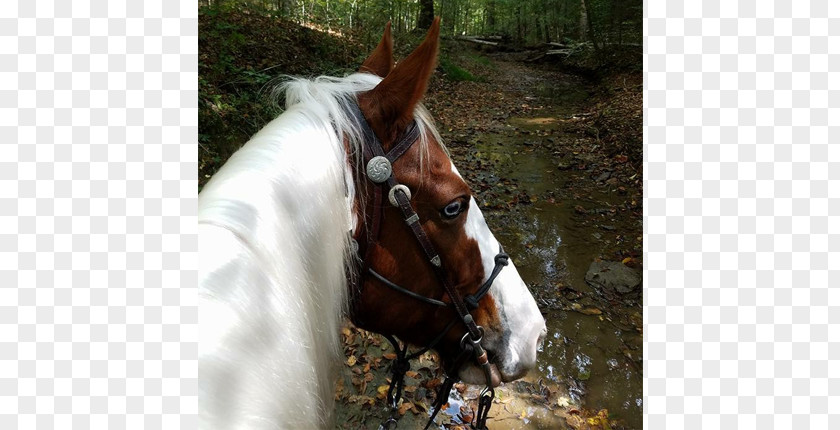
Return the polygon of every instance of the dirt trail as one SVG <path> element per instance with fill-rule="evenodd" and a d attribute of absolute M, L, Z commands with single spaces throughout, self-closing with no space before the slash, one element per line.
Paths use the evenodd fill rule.
<path fill-rule="evenodd" d="M 602 143 L 590 131 L 595 87 L 580 77 L 517 62 L 504 54 L 483 56 L 469 51 L 456 59 L 484 82 L 452 82 L 436 74 L 425 102 L 434 116 L 455 163 L 473 189 L 491 228 L 516 262 L 519 271 L 537 299 L 549 327 L 549 337 L 540 353 L 538 367 L 522 380 L 499 387 L 491 414 L 490 429 L 514 429 L 601 428 L 606 422 L 614 429 L 641 429 L 642 404 L 641 367 L 641 294 L 606 296 L 583 282 L 589 264 L 598 259 L 623 261 L 631 266 L 641 264 L 641 176 L 623 156 L 606 156 Z M 349 358 L 338 390 L 339 428 L 375 428 L 386 417 L 384 397 L 392 351 L 380 336 L 349 328 L 344 332 L 345 348 Z M 435 356 L 428 354 L 412 365 L 399 425 L 401 429 L 422 429 L 440 376 Z M 448 408 L 441 413 L 439 428 L 462 429 L 465 415 L 468 419 L 480 387 L 458 384 L 451 394 Z"/>

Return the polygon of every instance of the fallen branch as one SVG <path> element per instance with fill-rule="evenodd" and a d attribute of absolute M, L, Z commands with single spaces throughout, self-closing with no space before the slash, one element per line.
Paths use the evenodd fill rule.
<path fill-rule="evenodd" d="M 477 35 L 468 36 L 464 35 L 466 36 L 459 36 L 462 38 L 472 39 L 493 40 L 502 40 L 503 38 L 502 36 L 498 35 L 479 36 Z"/>
<path fill-rule="evenodd" d="M 547 42 L 546 45 L 555 47 L 560 48 L 564 48 L 562 49 L 568 48 L 568 45 L 566 44 L 554 42 Z"/>
<path fill-rule="evenodd" d="M 492 42 L 478 39 L 478 38 L 471 37 L 465 36 L 460 36 L 459 39 L 474 43 L 492 46 L 497 46 L 500 44 L 497 42 Z"/>

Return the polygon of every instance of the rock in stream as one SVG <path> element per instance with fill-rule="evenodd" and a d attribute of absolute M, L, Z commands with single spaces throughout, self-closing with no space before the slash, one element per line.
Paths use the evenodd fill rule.
<path fill-rule="evenodd" d="M 595 261 L 590 266 L 585 276 L 585 281 L 590 285 L 598 289 L 624 294 L 632 292 L 640 286 L 641 282 L 641 275 L 635 270 L 628 267 L 621 262 L 599 261 Z"/>

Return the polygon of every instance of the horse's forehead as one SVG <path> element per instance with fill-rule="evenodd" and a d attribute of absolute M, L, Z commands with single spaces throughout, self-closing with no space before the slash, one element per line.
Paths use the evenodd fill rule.
<path fill-rule="evenodd" d="M 444 189 L 449 186 L 468 191 L 469 186 L 457 170 L 441 144 L 429 135 L 426 149 L 421 146 L 418 140 L 399 161 L 406 160 L 405 170 L 397 168 L 397 174 L 405 175 L 404 178 L 409 180 L 416 175 L 416 179 L 425 182 L 420 178 L 432 179 L 435 185 Z"/>

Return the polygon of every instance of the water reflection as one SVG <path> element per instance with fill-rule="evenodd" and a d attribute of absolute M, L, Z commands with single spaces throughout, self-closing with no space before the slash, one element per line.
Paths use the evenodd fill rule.
<path fill-rule="evenodd" d="M 495 190 L 515 187 L 513 192 L 526 191 L 534 203 L 501 211 L 485 211 L 490 226 L 502 226 L 495 234 L 514 258 L 521 275 L 537 297 L 557 297 L 558 283 L 587 294 L 594 291 L 583 281 L 589 265 L 598 254 L 600 233 L 595 227 L 577 225 L 573 216 L 574 201 L 547 202 L 540 199 L 566 180 L 563 172 L 552 165 L 552 156 L 538 147 L 532 147 L 525 141 L 513 142 L 508 138 L 486 136 L 476 143 L 476 157 L 492 161 L 492 173 L 480 178 Z M 545 314 L 549 333 L 538 357 L 538 366 L 525 380 L 551 382 L 567 393 L 571 402 L 592 410 L 608 409 L 610 418 L 621 419 L 627 428 L 640 429 L 642 425 L 642 373 L 636 359 L 641 353 L 641 334 L 633 330 L 625 330 L 599 315 L 584 315 L 577 312 L 550 310 Z M 540 412 L 541 420 L 532 419 L 537 409 L 521 405 L 525 413 L 516 425 L 508 419 L 494 428 L 557 428 L 560 424 L 550 411 Z M 589 195 L 588 199 L 611 199 L 608 195 Z"/>

